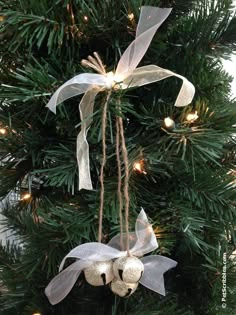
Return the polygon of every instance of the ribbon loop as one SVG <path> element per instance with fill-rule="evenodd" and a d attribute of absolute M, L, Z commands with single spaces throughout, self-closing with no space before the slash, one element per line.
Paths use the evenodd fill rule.
<path fill-rule="evenodd" d="M 160 81 L 167 78 L 174 76 L 180 78 L 183 82 L 182 86 L 176 100 L 175 105 L 176 107 L 180 107 L 188 105 L 192 100 L 194 96 L 195 90 L 193 84 L 184 77 L 173 72 L 169 70 L 159 67 L 155 65 L 150 65 L 146 66 L 140 67 L 127 74 L 127 77 L 123 80 L 123 84 L 130 88 L 141 86 Z"/>
<path fill-rule="evenodd" d="M 123 75 L 127 72 L 133 71 L 137 66 L 143 57 L 147 50 L 151 42 L 153 37 L 160 26 L 163 23 L 170 13 L 172 9 L 170 8 L 157 8 L 149 6 L 143 6 L 141 10 L 140 16 L 136 32 L 136 37 L 134 41 L 130 44 L 121 57 L 116 70 L 116 75 Z"/>
<path fill-rule="evenodd" d="M 117 244 L 119 235 L 118 235 L 112 239 L 108 245 L 96 242 L 92 242 L 83 244 L 76 247 L 67 254 L 62 261 L 60 265 L 59 271 L 61 271 L 67 258 L 75 258 L 84 260 L 97 261 L 104 261 L 122 257 L 127 255 L 127 251 L 120 251 L 120 247 L 116 248 L 112 247 L 112 244 Z M 131 248 L 130 251 L 134 256 L 142 256 L 158 248 L 158 244 L 156 240 L 155 234 L 151 226 L 148 221 L 145 211 L 142 209 L 138 216 L 136 221 L 135 232 L 131 233 L 131 234 L 136 241 Z"/>
<path fill-rule="evenodd" d="M 57 105 L 70 98 L 84 93 L 98 86 L 103 87 L 106 85 L 106 79 L 103 75 L 90 73 L 84 73 L 76 76 L 66 82 L 60 87 L 58 88 L 51 98 L 46 106 L 47 107 L 53 112 L 56 113 L 56 109 Z"/>
<path fill-rule="evenodd" d="M 66 255 L 60 265 L 59 270 L 60 271 L 61 271 L 67 258 L 73 258 L 80 259 L 86 261 L 94 261 L 92 262 L 101 261 L 105 261 L 124 256 L 126 256 L 126 252 L 122 252 L 116 249 L 104 244 L 96 242 L 90 242 L 92 243 L 87 243 L 77 246 Z"/>
<path fill-rule="evenodd" d="M 151 225 L 148 220 L 148 219 L 144 210 L 142 209 L 136 221 L 135 228 L 137 239 L 136 243 L 130 251 L 132 255 L 138 256 L 142 256 L 158 248 L 158 245 L 155 234 Z"/>

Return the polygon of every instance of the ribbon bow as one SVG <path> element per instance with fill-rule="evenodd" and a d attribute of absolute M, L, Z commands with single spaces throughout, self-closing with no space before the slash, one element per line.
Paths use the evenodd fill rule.
<path fill-rule="evenodd" d="M 172 76 L 182 79 L 183 83 L 175 103 L 175 106 L 179 107 L 188 105 L 192 101 L 195 91 L 194 85 L 184 77 L 166 69 L 153 65 L 149 65 L 137 68 L 137 67 L 147 50 L 156 31 L 168 16 L 172 9 L 170 8 L 162 8 L 147 6 L 143 6 L 141 10 L 140 16 L 136 32 L 136 37 L 127 48 L 119 60 L 115 73 L 110 72 L 106 73 L 105 69 L 98 55 L 95 52 L 94 57 L 89 56 L 87 64 L 101 74 L 85 73 L 77 75 L 59 87 L 48 102 L 47 107 L 56 114 L 56 106 L 65 100 L 74 96 L 85 93 L 79 105 L 81 121 L 83 121 L 80 132 L 77 138 L 77 158 L 79 169 L 79 189 L 92 189 L 92 185 L 90 173 L 89 158 L 89 147 L 86 138 L 87 132 L 92 122 L 92 117 L 95 98 L 98 92 L 115 87 L 122 89 L 126 89 L 141 86 L 165 79 Z"/>
<path fill-rule="evenodd" d="M 51 304 L 55 305 L 64 299 L 71 290 L 83 269 L 91 266 L 94 262 L 105 261 L 127 256 L 127 251 L 120 251 L 120 236 L 118 233 L 107 245 L 96 242 L 86 243 L 76 247 L 67 254 L 62 261 L 59 268 L 60 273 L 55 277 L 54 277 L 45 290 L 45 292 Z M 139 282 L 144 286 L 162 295 L 165 295 L 165 291 L 163 274 L 168 270 L 176 266 L 177 262 L 163 256 L 155 255 L 151 255 L 141 258 L 141 260 L 144 266 L 144 272 Z M 151 225 L 149 223 L 145 212 L 142 209 L 137 218 L 135 228 L 135 232 L 130 233 L 130 238 L 131 246 L 130 253 L 134 256 L 140 257 L 158 248 L 156 237 Z M 67 258 L 74 258 L 79 259 L 61 272 Z"/>

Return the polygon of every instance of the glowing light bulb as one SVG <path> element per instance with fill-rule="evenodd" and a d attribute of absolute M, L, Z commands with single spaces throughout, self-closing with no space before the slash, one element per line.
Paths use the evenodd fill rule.
<path fill-rule="evenodd" d="M 166 117 L 164 120 L 164 124 L 167 129 L 173 130 L 175 128 L 175 124 L 174 120 L 169 117 Z"/>
<path fill-rule="evenodd" d="M 27 200 L 31 198 L 31 194 L 30 193 L 26 193 L 26 194 L 22 196 L 21 200 Z"/>
<path fill-rule="evenodd" d="M 135 162 L 133 166 L 133 168 L 136 172 L 137 171 L 141 172 L 141 163 L 137 162 Z"/>
<path fill-rule="evenodd" d="M 187 121 L 189 122 L 193 122 L 199 118 L 197 111 L 194 112 L 196 113 L 189 113 L 186 118 Z"/>
<path fill-rule="evenodd" d="M 6 133 L 6 129 L 4 128 L 0 128 L 0 133 L 1 135 L 5 135 Z"/>
<path fill-rule="evenodd" d="M 133 170 L 139 173 L 143 174 L 147 174 L 147 173 L 144 168 L 144 160 L 142 160 L 135 162 L 133 165 Z"/>
<path fill-rule="evenodd" d="M 113 71 L 106 73 L 106 86 L 109 90 L 110 89 L 116 85 L 118 83 L 122 82 L 123 78 L 121 75 L 115 75 Z"/>
<path fill-rule="evenodd" d="M 83 18 L 85 22 L 88 22 L 89 18 L 88 20 L 88 16 L 85 15 Z"/>
<path fill-rule="evenodd" d="M 41 313 L 34 313 L 31 315 L 41 315 Z"/>
<path fill-rule="evenodd" d="M 113 87 L 114 83 L 114 74 L 112 71 L 106 74 L 106 87 L 109 89 Z"/>

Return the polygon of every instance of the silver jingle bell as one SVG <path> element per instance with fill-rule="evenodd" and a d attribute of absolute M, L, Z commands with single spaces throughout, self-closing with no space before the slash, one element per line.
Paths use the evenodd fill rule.
<path fill-rule="evenodd" d="M 144 266 L 142 262 L 136 257 L 133 256 L 129 257 L 123 257 L 119 258 L 114 262 L 113 266 L 113 270 L 115 277 L 125 282 L 130 283 L 136 283 L 139 281 L 143 274 L 144 270 Z"/>
<path fill-rule="evenodd" d="M 128 297 L 132 294 L 134 293 L 138 286 L 138 283 L 127 283 L 116 278 L 114 278 L 111 283 L 111 289 L 113 293 L 120 296 L 121 297 Z"/>
<path fill-rule="evenodd" d="M 95 286 L 100 286 L 105 285 L 109 283 L 113 280 L 114 276 L 113 269 L 113 262 L 111 261 L 104 261 L 100 262 L 94 262 L 91 266 L 84 269 L 84 274 L 87 281 L 90 285 Z"/>

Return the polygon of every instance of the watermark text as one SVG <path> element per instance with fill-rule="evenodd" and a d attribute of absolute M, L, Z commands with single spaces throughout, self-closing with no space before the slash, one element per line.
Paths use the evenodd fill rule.
<path fill-rule="evenodd" d="M 224 309 L 227 307 L 227 276 L 227 255 L 225 252 L 223 255 L 222 276 L 222 293 L 221 304 Z"/>

